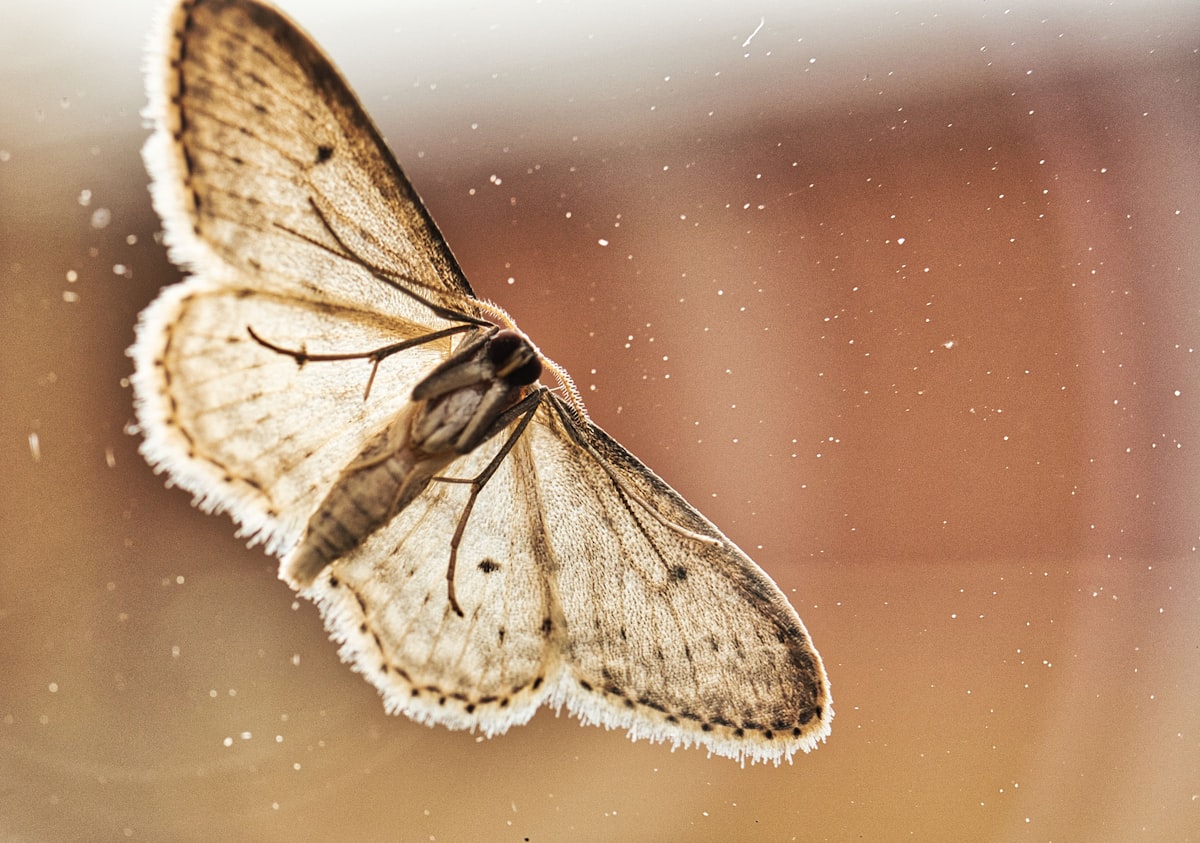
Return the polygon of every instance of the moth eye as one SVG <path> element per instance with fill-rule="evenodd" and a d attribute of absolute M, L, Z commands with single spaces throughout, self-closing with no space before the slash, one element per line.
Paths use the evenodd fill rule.
<path fill-rule="evenodd" d="M 511 330 L 501 330 L 490 342 L 487 352 L 488 359 L 495 366 L 498 376 L 511 386 L 522 386 L 530 384 L 537 380 L 542 372 L 542 365 L 537 353 L 525 338 Z"/>

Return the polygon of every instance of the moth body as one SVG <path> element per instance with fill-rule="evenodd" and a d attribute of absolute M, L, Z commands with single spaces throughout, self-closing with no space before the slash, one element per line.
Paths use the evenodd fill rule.
<path fill-rule="evenodd" d="M 502 415 L 521 399 L 530 380 L 541 373 L 536 353 L 527 340 L 514 332 L 493 330 L 471 335 L 451 358 L 435 369 L 413 389 L 413 400 L 369 440 L 358 456 L 346 466 L 309 519 L 302 540 L 285 563 L 286 578 L 300 587 L 307 587 L 329 566 L 383 527 L 426 489 L 435 476 L 461 455 L 471 451 L 502 428 Z"/>
<path fill-rule="evenodd" d="M 319 47 L 283 14 L 260 0 L 172 0 L 164 10 L 147 66 L 148 115 L 155 129 L 143 149 L 170 256 L 190 277 L 165 289 L 139 318 L 131 379 L 144 456 L 207 511 L 227 511 L 245 535 L 284 556 L 279 575 L 316 603 L 341 656 L 381 692 L 387 709 L 426 723 L 496 735 L 527 721 L 542 704 L 639 738 L 704 749 L 740 761 L 780 763 L 825 741 L 833 714 L 828 677 L 806 629 L 781 589 L 719 529 L 589 418 L 568 375 L 539 352 L 498 307 L 478 299 L 431 217 L 351 89 Z M 564 394 L 538 384 L 544 365 Z"/>
<path fill-rule="evenodd" d="M 326 567 L 352 550 L 385 524 L 427 487 L 433 476 L 453 458 L 453 454 L 421 455 L 413 445 L 410 428 L 419 405 L 408 406 L 387 426 L 370 439 L 361 454 L 345 468 L 319 506 L 309 519 L 301 542 L 286 562 L 287 578 L 301 588 L 309 586 Z"/>

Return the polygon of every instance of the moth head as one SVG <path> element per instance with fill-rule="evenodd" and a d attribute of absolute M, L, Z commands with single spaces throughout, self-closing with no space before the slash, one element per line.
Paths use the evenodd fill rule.
<path fill-rule="evenodd" d="M 511 386 L 525 386 L 536 382 L 542 373 L 542 365 L 539 353 L 529 340 L 517 331 L 502 328 L 491 340 L 486 351 L 488 360 L 494 365 L 496 376 Z"/>

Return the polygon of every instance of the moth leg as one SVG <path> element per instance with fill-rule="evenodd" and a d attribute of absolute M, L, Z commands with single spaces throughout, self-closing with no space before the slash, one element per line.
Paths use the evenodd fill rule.
<path fill-rule="evenodd" d="M 436 476 L 432 479 L 440 482 L 469 484 L 471 489 L 450 544 L 450 556 L 447 571 L 448 602 L 459 618 L 465 615 L 457 600 L 454 580 L 459 546 L 478 495 L 512 449 L 532 419 L 545 393 L 545 389 L 537 389 L 499 416 L 479 444 L 493 437 L 519 415 L 518 423 L 496 455 L 475 478 L 459 478 Z"/>
<path fill-rule="evenodd" d="M 329 354 L 312 354 L 303 349 L 289 349 L 275 344 L 259 336 L 252 326 L 247 326 L 247 330 L 251 338 L 260 345 L 272 351 L 290 357 L 301 367 L 308 362 L 343 361 L 357 359 L 367 359 L 372 361 L 372 368 L 364 393 L 364 401 L 368 397 L 379 366 L 384 359 L 398 352 L 420 345 L 436 341 L 443 338 L 475 329 L 475 325 L 467 323 L 446 328 L 415 338 L 387 345 L 370 351 Z"/>

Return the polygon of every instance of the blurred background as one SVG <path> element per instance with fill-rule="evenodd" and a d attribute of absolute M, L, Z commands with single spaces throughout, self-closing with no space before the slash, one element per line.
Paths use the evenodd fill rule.
<path fill-rule="evenodd" d="M 1193 2 L 757 2 L 408 4 L 288 2 L 284 5 L 344 70 L 434 214 L 478 293 L 503 304 L 546 353 L 572 372 L 595 419 L 699 507 L 777 580 L 807 623 L 833 681 L 836 715 L 829 743 L 790 766 L 766 769 L 640 743 L 542 711 L 530 724 L 490 741 L 385 715 L 374 690 L 339 662 L 315 611 L 275 579 L 276 561 L 236 540 L 228 518 L 203 515 L 150 471 L 136 451 L 126 357 L 137 313 L 178 274 L 164 258 L 141 164 L 142 47 L 155 4 L 55 2 L 8 8 L 0 35 L 0 465 L 0 838 L 7 840 L 359 839 L 364 840 L 1200 840 L 1200 6 Z"/>

